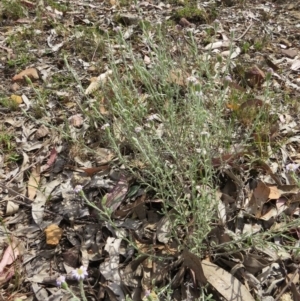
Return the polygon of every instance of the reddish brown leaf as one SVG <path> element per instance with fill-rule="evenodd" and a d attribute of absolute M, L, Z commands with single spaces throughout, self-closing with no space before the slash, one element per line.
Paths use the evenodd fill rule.
<path fill-rule="evenodd" d="M 50 156 L 46 164 L 41 167 L 41 172 L 43 172 L 50 168 L 55 162 L 57 158 L 58 153 L 57 152 L 55 147 L 51 149 Z"/>
<path fill-rule="evenodd" d="M 103 165 L 103 166 L 88 168 L 83 168 L 82 171 L 84 171 L 87 175 L 91 177 L 97 173 L 101 171 L 104 171 L 108 169 L 109 167 L 109 165 Z"/>
<path fill-rule="evenodd" d="M 15 240 L 12 238 L 10 241 L 10 243 L 6 249 L 0 263 L 0 274 L 1 274 L 6 266 L 12 264 L 16 259 L 19 255 L 19 249 L 17 248 L 17 244 Z"/>

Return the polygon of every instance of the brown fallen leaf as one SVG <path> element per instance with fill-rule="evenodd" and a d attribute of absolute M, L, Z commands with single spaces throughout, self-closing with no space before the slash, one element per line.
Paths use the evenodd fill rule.
<path fill-rule="evenodd" d="M 13 77 L 13 81 L 23 81 L 25 78 L 25 76 L 29 77 L 31 80 L 35 80 L 39 79 L 39 75 L 37 69 L 35 68 L 29 68 L 22 71 L 18 74 Z"/>
<path fill-rule="evenodd" d="M 264 73 L 258 66 L 254 65 L 254 66 L 245 72 L 245 78 L 247 82 L 247 83 L 251 88 L 255 88 L 256 87 L 260 88 L 263 83 L 265 80 L 265 75 Z"/>
<path fill-rule="evenodd" d="M 207 283 L 207 279 L 203 271 L 201 262 L 198 256 L 197 256 L 186 249 L 185 248 L 182 254 L 183 261 L 183 265 L 195 272 L 195 277 L 197 281 L 201 286 L 205 286 Z"/>
<path fill-rule="evenodd" d="M 264 58 L 267 65 L 275 71 L 279 70 L 280 68 L 275 64 L 271 61 L 267 55 L 265 55 Z"/>
<path fill-rule="evenodd" d="M 36 139 L 40 139 L 44 137 L 49 134 L 49 130 L 45 125 L 41 125 L 37 131 L 36 130 L 35 137 Z"/>
<path fill-rule="evenodd" d="M 282 49 L 281 51 L 283 55 L 285 55 L 290 58 L 293 59 L 297 56 L 298 52 L 297 50 L 293 49 Z"/>
<path fill-rule="evenodd" d="M 48 245 L 57 246 L 62 236 L 63 231 L 60 227 L 55 224 L 52 224 L 48 226 L 44 231 L 46 235 L 46 242 Z"/>
<path fill-rule="evenodd" d="M 80 170 L 84 171 L 87 175 L 91 177 L 95 174 L 101 171 L 104 171 L 108 169 L 109 167 L 109 165 L 102 165 L 104 166 L 95 167 L 87 168 L 83 168 Z"/>
<path fill-rule="evenodd" d="M 193 24 L 189 22 L 186 18 L 181 18 L 179 22 L 179 24 L 183 27 L 190 27 L 195 26 Z"/>
<path fill-rule="evenodd" d="M 79 127 L 83 124 L 83 118 L 81 114 L 78 114 L 74 115 L 68 118 L 69 123 L 73 126 L 78 128 Z"/>
<path fill-rule="evenodd" d="M 281 195 L 281 193 L 276 186 L 268 186 L 261 181 L 259 181 L 256 187 L 253 191 L 250 201 L 246 209 L 248 213 L 252 214 L 256 216 L 256 218 L 260 218 L 262 214 L 263 205 L 272 199 L 279 199 Z"/>

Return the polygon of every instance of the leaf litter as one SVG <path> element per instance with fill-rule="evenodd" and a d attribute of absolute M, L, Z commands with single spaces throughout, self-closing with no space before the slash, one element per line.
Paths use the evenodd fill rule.
<path fill-rule="evenodd" d="M 164 295 L 154 290 L 170 285 L 173 300 L 195 300 L 200 298 L 200 288 L 207 287 L 215 300 L 284 300 L 283 297 L 299 300 L 299 185 L 295 176 L 299 176 L 299 121 L 296 112 L 289 111 L 285 103 L 286 96 L 299 100 L 299 44 L 296 31 L 299 15 L 293 3 L 261 2 L 245 2 L 247 10 L 233 1 L 225 1 L 217 8 L 218 18 L 204 24 L 187 16 L 168 28 L 168 33 L 182 39 L 181 50 L 176 43 L 169 49 L 173 56 L 184 53 L 192 34 L 198 41 L 203 61 L 210 60 L 214 70 L 225 70 L 223 58 L 229 62 L 230 74 L 221 86 L 231 96 L 223 107 L 228 116 L 237 115 L 243 136 L 256 118 L 257 112 L 279 117 L 272 125 L 276 133 L 274 140 L 282 139 L 279 154 L 269 156 L 263 161 L 250 159 L 256 155 L 248 150 L 229 152 L 210 157 L 215 173 L 221 183 L 218 188 L 217 201 L 219 212 L 206 237 L 205 250 L 189 250 L 183 247 L 193 233 L 193 217 L 186 215 L 187 233 L 182 224 L 176 229 L 172 229 L 176 207 L 163 216 L 165 200 L 153 197 L 137 180 L 128 175 L 114 153 L 99 141 L 111 124 L 94 122 L 94 136 L 88 134 L 90 125 L 83 117 L 83 103 L 86 99 L 89 107 L 97 101 L 102 116 L 111 116 L 110 98 L 115 92 L 106 90 L 114 72 L 105 63 L 110 55 L 104 49 L 86 54 L 83 50 L 86 45 L 95 39 L 93 34 L 85 36 L 80 26 L 91 27 L 102 32 L 124 30 L 124 40 L 132 42 L 140 33 L 139 23 L 143 20 L 154 23 L 172 19 L 172 11 L 183 5 L 176 2 L 162 3 L 145 1 L 123 7 L 124 13 L 118 14 L 122 0 L 91 4 L 74 1 L 67 6 L 41 5 L 43 28 L 34 19 L 14 18 L 7 11 L 2 11 L 5 30 L 0 33 L 2 62 L 1 97 L 11 99 L 18 108 L 4 111 L 1 132 L 1 167 L 2 224 L 7 230 L 1 232 L 1 246 L 2 254 L 0 283 L 5 299 L 18 296 L 25 300 L 72 300 L 67 292 L 54 286 L 58 274 L 65 274 L 75 292 L 77 284 L 71 276 L 71 270 L 83 264 L 89 266 L 89 276 L 84 284 L 90 300 L 125 300 L 127 294 L 134 300 L 166 300 Z M 193 77 L 192 70 L 177 68 L 168 73 L 166 81 L 184 90 L 188 87 L 197 87 L 207 76 L 204 71 L 203 78 Z M 19 50 L 6 41 L 13 33 L 26 34 L 26 28 L 36 33 L 25 46 L 28 53 L 27 61 L 11 60 L 19 56 Z M 150 70 L 157 62 L 148 41 L 138 39 L 132 49 Z M 101 211 L 108 208 L 115 223 L 114 227 L 101 217 L 96 209 L 87 207 L 83 199 L 74 193 L 73 188 L 78 184 L 83 186 L 87 195 Z M 158 113 L 148 113 L 146 127 L 152 129 L 156 139 L 168 134 Z M 112 40 L 110 46 L 117 65 L 130 58 L 121 56 L 119 50 L 123 46 Z M 110 121 L 124 153 L 127 147 L 116 117 Z M 23 274 L 20 292 L 13 291 L 8 284 L 18 270 Z M 21 0 L 20 4 L 37 16 L 37 4 Z M 274 94 L 273 98 L 262 97 L 262 89 L 271 84 Z M 255 131 L 252 138 L 259 144 L 265 142 L 265 137 Z M 75 143 L 84 139 L 90 150 L 84 151 Z M 146 169 L 147 165 L 135 159 L 134 168 Z M 172 231 L 178 231 L 182 241 L 171 240 Z M 251 98 L 234 100 L 236 91 Z M 26 242 L 27 249 L 17 247 L 16 241 Z M 53 24 L 63 25 L 65 32 L 52 28 Z M 60 52 L 68 52 L 69 67 Z M 218 22 L 220 27 L 213 35 L 209 33 Z M 72 140 L 65 140 L 62 133 L 67 133 Z M 100 101 L 95 94 L 105 92 Z M 262 33 L 270 40 L 259 39 Z M 148 96 L 139 94 L 145 103 Z M 70 72 L 75 78 L 67 82 Z M 23 264 L 14 265 L 18 258 Z M 216 79 L 215 87 L 221 89 Z M 166 100 L 166 108 L 171 100 Z"/>

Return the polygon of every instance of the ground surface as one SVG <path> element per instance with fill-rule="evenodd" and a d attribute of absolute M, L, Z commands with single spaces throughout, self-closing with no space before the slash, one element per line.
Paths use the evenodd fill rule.
<path fill-rule="evenodd" d="M 1 300 L 75 300 L 67 290 L 57 286 L 56 277 L 63 275 L 76 296 L 80 297 L 79 285 L 70 272 L 81 266 L 87 267 L 88 275 L 83 284 L 88 300 L 300 300 L 299 287 L 300 234 L 299 209 L 300 198 L 299 173 L 300 9 L 300 1 L 251 1 L 225 0 L 220 2 L 111 0 L 107 1 L 3 1 L 0 5 L 0 136 L 1 238 L 2 258 L 0 265 Z"/>

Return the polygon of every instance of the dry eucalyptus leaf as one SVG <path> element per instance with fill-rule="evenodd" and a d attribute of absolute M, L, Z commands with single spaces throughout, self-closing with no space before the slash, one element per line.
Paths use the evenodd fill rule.
<path fill-rule="evenodd" d="M 37 189 L 39 185 L 40 181 L 40 168 L 39 166 L 35 166 L 37 167 L 33 168 L 31 173 L 30 176 L 27 187 L 28 191 L 28 197 L 31 201 L 32 200 L 35 198 Z"/>
<path fill-rule="evenodd" d="M 43 218 L 45 206 L 45 204 L 52 191 L 54 190 L 57 185 L 61 184 L 61 181 L 57 179 L 47 183 L 47 184 L 41 187 L 41 189 L 36 191 L 36 197 L 32 204 L 32 216 L 36 224 L 39 225 L 43 222 Z"/>
<path fill-rule="evenodd" d="M 240 282 L 232 275 L 223 269 L 216 265 L 206 260 L 202 260 L 202 266 L 204 274 L 208 281 L 226 300 L 231 301 L 235 300 L 236 301 L 255 301 L 255 300 L 245 286 Z"/>

